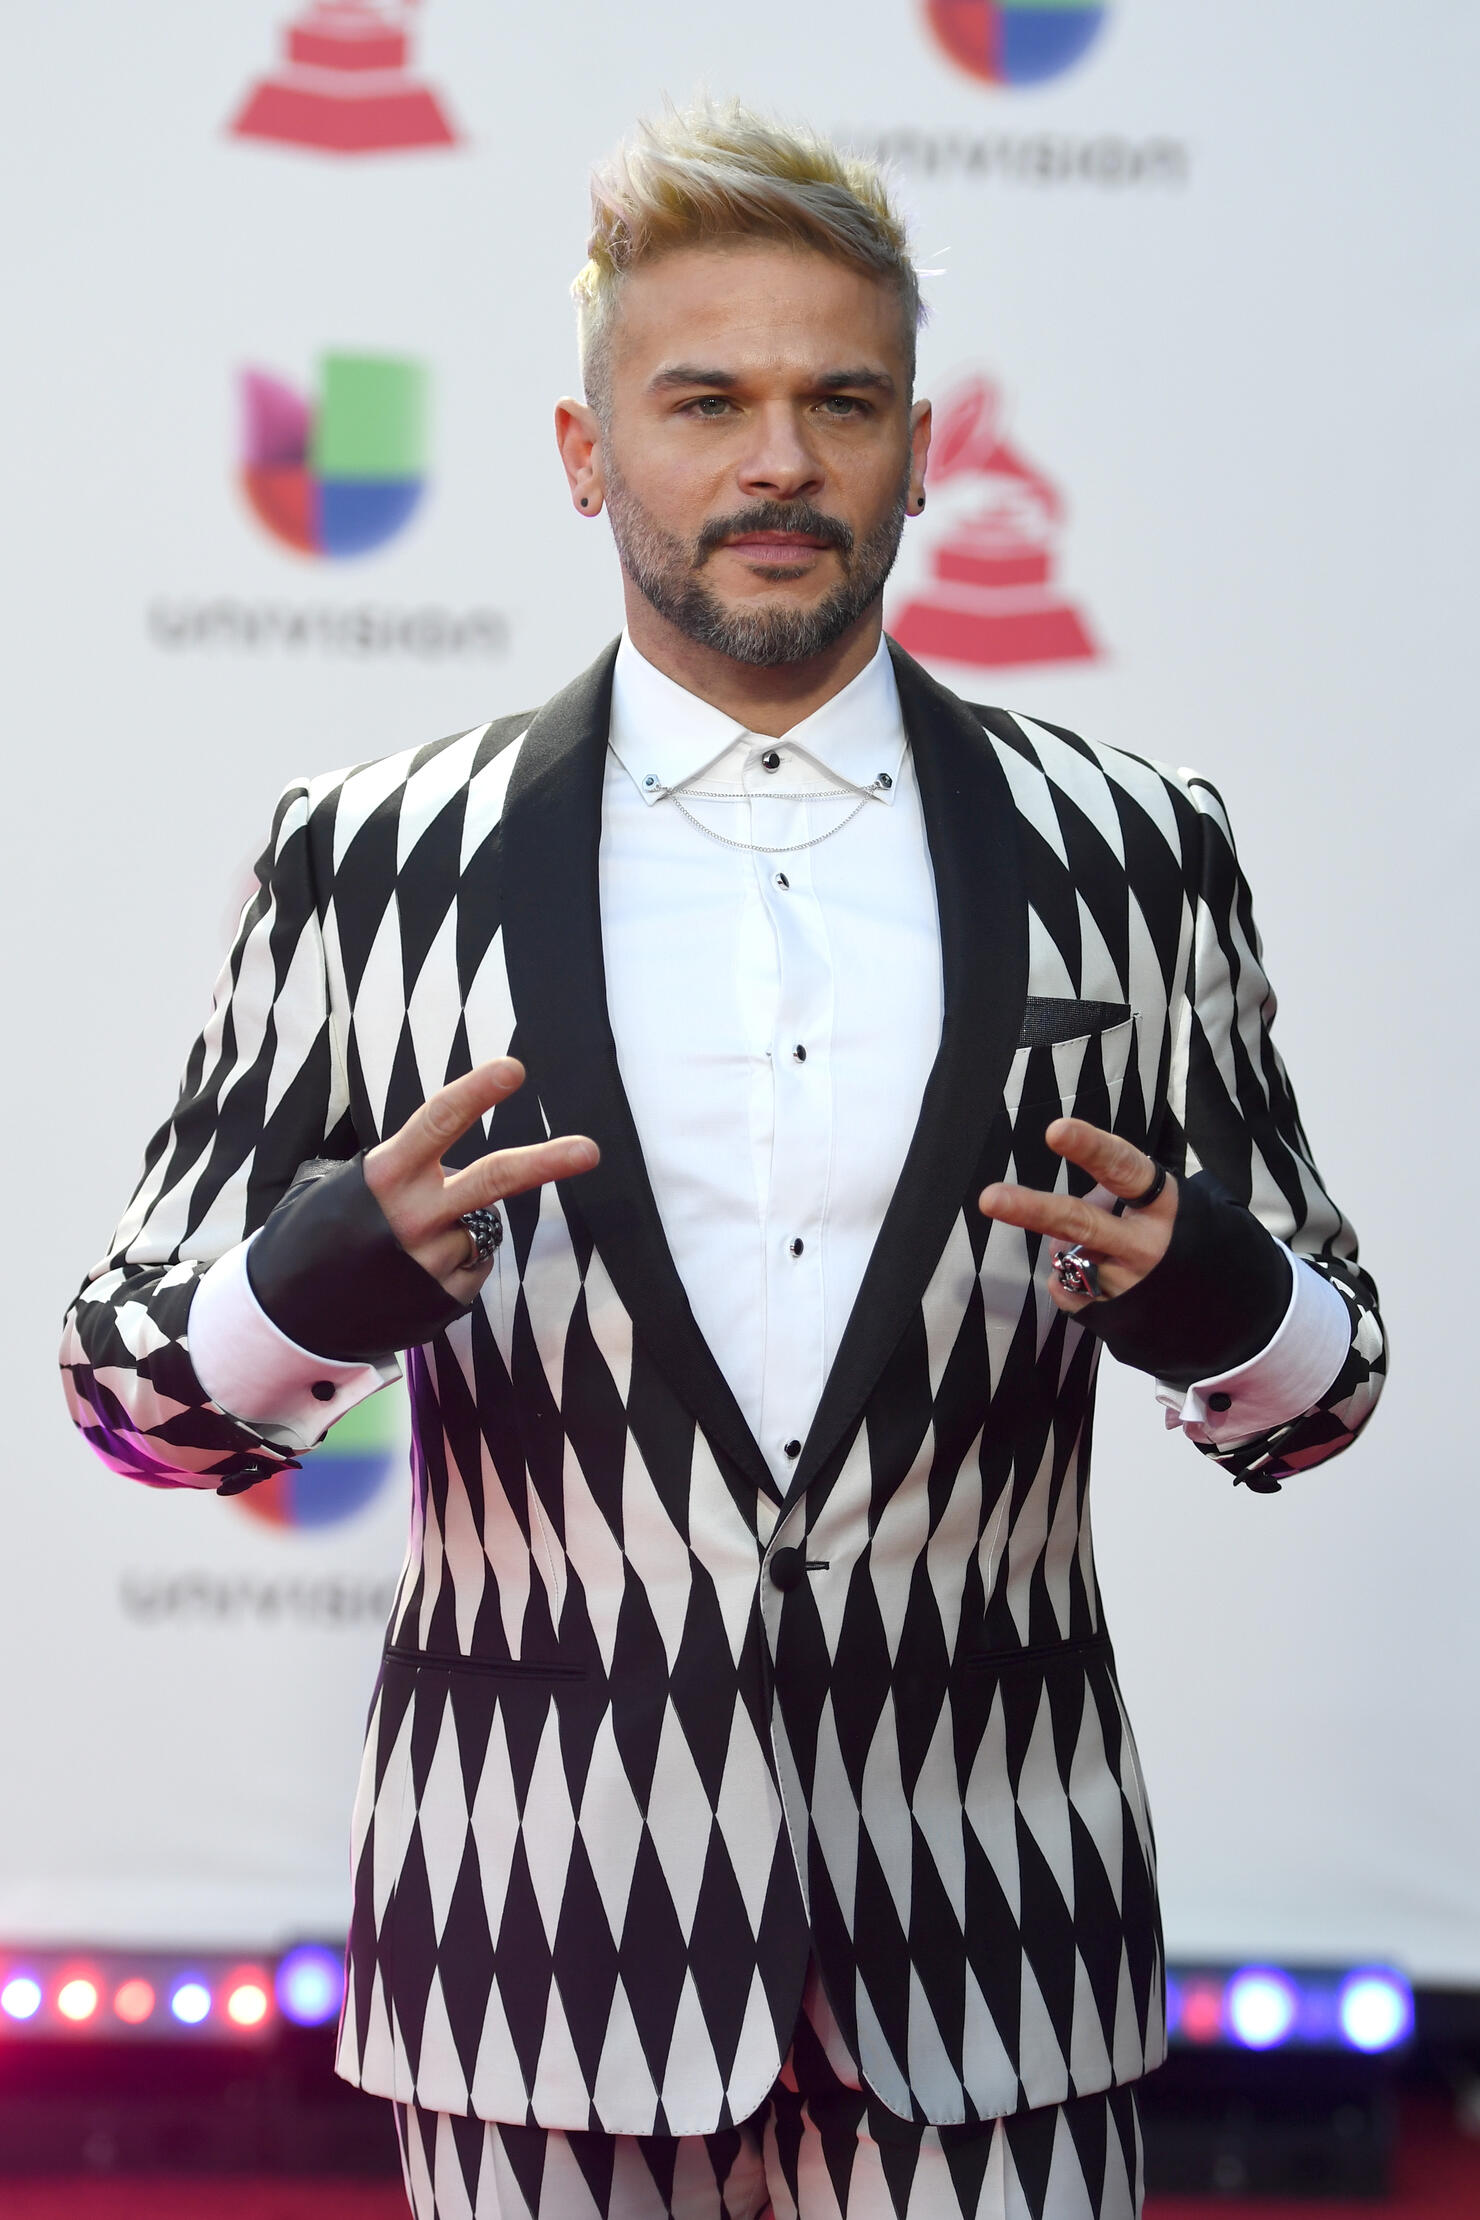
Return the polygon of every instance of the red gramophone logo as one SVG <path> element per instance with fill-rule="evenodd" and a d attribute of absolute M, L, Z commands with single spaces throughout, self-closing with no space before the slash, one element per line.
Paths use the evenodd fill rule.
<path fill-rule="evenodd" d="M 436 94 L 409 72 L 410 28 L 418 0 L 313 0 L 283 33 L 284 58 L 274 73 L 256 83 L 230 127 L 235 135 L 340 154 L 451 146 L 457 136 Z"/>
<path fill-rule="evenodd" d="M 956 390 L 938 413 L 926 481 L 933 494 L 957 480 L 983 498 L 961 506 L 930 553 L 930 577 L 888 627 L 896 640 L 913 656 L 985 668 L 1096 659 L 1100 651 L 1078 610 L 1053 582 L 1066 507 L 1055 485 L 1004 438 L 1001 389 L 979 375 Z"/>

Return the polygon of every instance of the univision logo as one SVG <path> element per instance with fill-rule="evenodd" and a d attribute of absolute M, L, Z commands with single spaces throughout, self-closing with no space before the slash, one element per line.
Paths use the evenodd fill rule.
<path fill-rule="evenodd" d="M 317 395 L 310 401 L 275 375 L 254 368 L 242 375 L 243 445 L 240 474 L 243 491 L 255 516 L 280 543 L 304 554 L 344 558 L 367 553 L 401 532 L 418 506 L 426 483 L 429 375 L 420 363 L 395 357 L 330 352 L 321 361 Z"/>
<path fill-rule="evenodd" d="M 279 1471 L 233 1499 L 237 1506 L 255 1519 L 278 1528 L 309 1529 L 337 1525 L 368 1509 L 393 1471 L 406 1469 L 404 1400 L 398 1394 L 381 1392 L 353 1407 L 296 1469 Z"/>
<path fill-rule="evenodd" d="M 956 65 L 990 84 L 1011 87 L 1033 86 L 1058 76 L 1074 66 L 1097 40 L 1109 11 L 1103 0 L 924 0 L 927 19 L 939 42 Z"/>

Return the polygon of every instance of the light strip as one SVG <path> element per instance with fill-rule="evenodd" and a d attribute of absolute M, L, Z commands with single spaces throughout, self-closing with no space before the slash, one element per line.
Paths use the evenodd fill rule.
<path fill-rule="evenodd" d="M 0 1948 L 0 2043 L 23 2038 L 191 2041 L 231 2044 L 260 2042 L 284 2021 L 311 2028 L 334 2021 L 344 1996 L 342 1952 L 327 1945 L 307 1942 L 265 1961 L 215 1953 Z M 1168 1970 L 1168 2034 L 1175 2049 L 1355 2052 L 1373 2056 L 1401 2049 L 1412 2037 L 1414 2012 L 1410 1983 L 1392 1967 L 1295 1968 L 1263 1963 L 1238 1967 L 1178 1964 Z"/>
<path fill-rule="evenodd" d="M 1413 1992 L 1406 1978 L 1392 1967 L 1292 1968 L 1262 1962 L 1239 1967 L 1179 1966 L 1169 1968 L 1167 1987 L 1168 2033 L 1173 2047 L 1181 2049 L 1240 2049 L 1259 2052 L 1292 2050 L 1380 2054 L 1400 2049 L 1411 2039 L 1414 2022 Z"/>

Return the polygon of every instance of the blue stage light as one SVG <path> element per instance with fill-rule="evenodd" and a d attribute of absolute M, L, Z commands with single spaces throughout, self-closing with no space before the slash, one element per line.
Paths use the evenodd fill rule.
<path fill-rule="evenodd" d="M 1401 1977 L 1385 1970 L 1370 1970 L 1352 1974 L 1342 1986 L 1339 2002 L 1340 2027 L 1347 2042 L 1363 2052 L 1374 2053 L 1394 2048 L 1406 2041 L 1412 2031 L 1414 2014 L 1411 1992 Z"/>
<path fill-rule="evenodd" d="M 21 1974 L 10 1977 L 0 1991 L 0 2008 L 9 2018 L 19 2021 L 29 2020 L 36 2014 L 42 2004 L 42 1990 L 40 1984 L 29 1975 Z"/>
<path fill-rule="evenodd" d="M 342 1960 L 338 1955 L 320 1945 L 302 1945 L 289 1952 L 278 1965 L 275 1986 L 279 2007 L 286 2018 L 301 2026 L 318 2026 L 332 2019 L 338 2013 L 343 1996 L 344 1980 Z"/>
<path fill-rule="evenodd" d="M 170 1998 L 170 2008 L 176 2019 L 187 2025 L 199 2025 L 210 2013 L 212 2001 L 210 1990 L 200 1981 L 186 1979 L 175 1988 Z"/>
<path fill-rule="evenodd" d="M 1292 1982 L 1281 1972 L 1267 1968 L 1250 1968 L 1237 1973 L 1229 1983 L 1226 2002 L 1227 2020 L 1238 2042 L 1250 2049 L 1262 2050 L 1277 2047 L 1289 2038 L 1295 2023 L 1299 2001 Z"/>

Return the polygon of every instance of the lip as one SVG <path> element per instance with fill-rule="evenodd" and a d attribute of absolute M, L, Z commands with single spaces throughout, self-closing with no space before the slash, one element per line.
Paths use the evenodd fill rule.
<path fill-rule="evenodd" d="M 744 557 L 772 562 L 826 551 L 829 545 L 826 541 L 803 534 L 762 533 L 745 535 L 723 543 L 726 550 Z"/>

